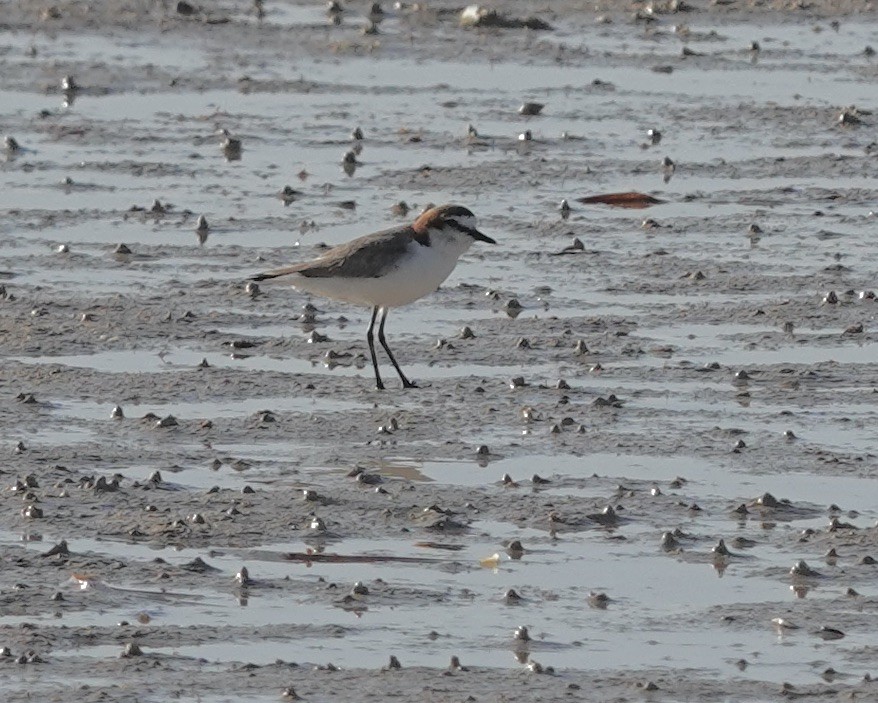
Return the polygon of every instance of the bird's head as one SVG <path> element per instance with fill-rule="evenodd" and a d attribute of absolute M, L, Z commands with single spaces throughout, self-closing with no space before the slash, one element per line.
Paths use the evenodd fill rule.
<path fill-rule="evenodd" d="M 479 241 L 492 244 L 496 244 L 495 240 L 479 231 L 476 226 L 476 217 L 469 209 L 458 205 L 445 205 L 432 208 L 421 214 L 412 226 L 414 230 L 420 234 L 438 230 L 450 234 L 456 234 L 469 239 L 469 244 L 473 241 Z"/>

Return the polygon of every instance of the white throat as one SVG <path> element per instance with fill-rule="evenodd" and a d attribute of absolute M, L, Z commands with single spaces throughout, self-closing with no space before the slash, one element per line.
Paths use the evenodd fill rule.
<path fill-rule="evenodd" d="M 430 233 L 430 246 L 436 248 L 436 253 L 454 260 L 455 261 L 470 248 L 474 241 L 471 236 L 447 226 L 439 230 L 435 230 Z"/>

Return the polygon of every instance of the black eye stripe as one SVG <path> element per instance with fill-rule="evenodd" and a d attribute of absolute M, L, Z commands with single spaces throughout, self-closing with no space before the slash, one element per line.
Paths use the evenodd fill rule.
<path fill-rule="evenodd" d="M 459 231 L 469 235 L 473 237 L 477 230 L 465 226 L 454 220 L 445 220 L 445 224 L 446 224 Z"/>

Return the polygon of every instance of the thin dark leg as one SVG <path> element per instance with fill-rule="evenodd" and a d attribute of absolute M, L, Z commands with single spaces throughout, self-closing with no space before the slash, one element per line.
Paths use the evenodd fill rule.
<path fill-rule="evenodd" d="M 388 308 L 382 308 L 378 334 L 379 341 L 386 352 L 391 362 L 403 383 L 403 388 L 416 388 L 416 385 L 407 379 L 395 358 L 386 341 L 384 330 L 385 323 L 388 312 Z"/>
<path fill-rule="evenodd" d="M 373 312 L 367 334 L 367 340 L 370 351 L 372 361 L 376 379 L 377 389 L 384 390 L 385 387 L 380 376 L 378 364 L 374 344 L 374 328 L 379 311 L 379 307 L 373 307 Z M 383 337 L 381 331 L 379 331 L 379 340 Z M 382 319 L 382 330 L 383 328 L 383 317 Z"/>

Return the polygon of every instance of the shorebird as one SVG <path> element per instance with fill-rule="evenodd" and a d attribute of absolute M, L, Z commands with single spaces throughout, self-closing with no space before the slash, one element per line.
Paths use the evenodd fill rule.
<path fill-rule="evenodd" d="M 476 218 L 470 210 L 458 205 L 445 205 L 424 211 L 412 224 L 395 227 L 360 237 L 331 249 L 317 259 L 266 272 L 253 277 L 254 281 L 283 278 L 296 289 L 355 304 L 372 306 L 372 314 L 367 337 L 378 390 L 385 389 L 380 373 L 374 345 L 374 328 L 378 321 L 378 339 L 402 382 L 404 389 L 417 387 L 404 374 L 387 343 L 384 328 L 389 309 L 411 303 L 436 290 L 453 271 L 459 258 L 476 241 L 496 244 L 495 240 L 476 229 Z"/>

